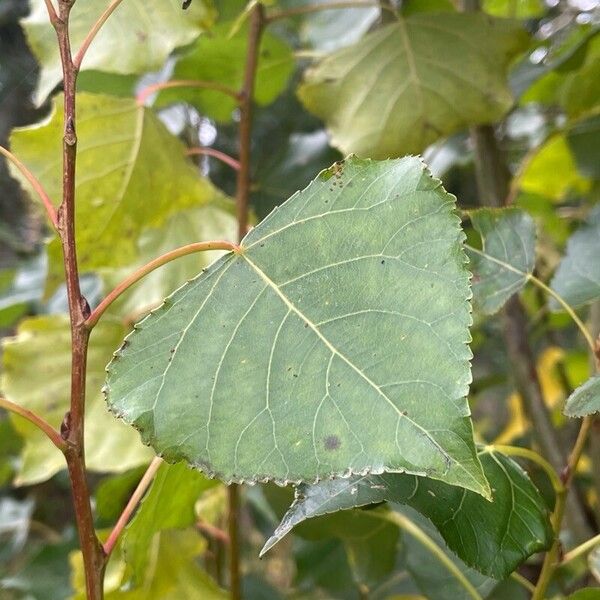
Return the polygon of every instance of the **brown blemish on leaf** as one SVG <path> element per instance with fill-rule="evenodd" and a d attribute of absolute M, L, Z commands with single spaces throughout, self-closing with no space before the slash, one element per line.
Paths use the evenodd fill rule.
<path fill-rule="evenodd" d="M 341 442 L 338 436 L 334 434 L 327 436 L 324 440 L 324 445 L 327 450 L 331 451 L 339 449 Z"/>

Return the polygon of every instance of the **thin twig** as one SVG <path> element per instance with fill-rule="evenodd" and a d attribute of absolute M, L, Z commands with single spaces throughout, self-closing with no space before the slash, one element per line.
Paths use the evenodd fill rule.
<path fill-rule="evenodd" d="M 220 240 L 218 241 L 198 242 L 183 246 L 168 252 L 160 256 L 138 269 L 126 278 L 109 293 L 98 306 L 94 309 L 85 322 L 86 329 L 90 330 L 95 326 L 102 315 L 113 302 L 123 293 L 134 284 L 148 274 L 158 268 L 178 258 L 195 253 L 204 251 L 227 250 L 234 252 L 239 252 L 241 247 L 230 242 Z"/>
<path fill-rule="evenodd" d="M 154 478 L 163 461 L 160 457 L 155 457 L 152 461 L 141 479 L 114 527 L 103 546 L 104 552 L 107 557 L 110 555 L 114 548 L 118 539 L 131 517 Z"/>
<path fill-rule="evenodd" d="M 46 434 L 46 435 L 50 440 L 59 450 L 64 451 L 67 447 L 65 440 L 63 440 L 58 431 L 54 429 L 51 425 L 42 418 L 31 411 L 20 406 L 0 396 L 0 407 L 6 410 L 19 415 L 30 422 Z"/>
<path fill-rule="evenodd" d="M 276 11 L 269 13 L 266 17 L 266 22 L 269 23 L 283 19 L 307 14 L 322 11 L 350 8 L 369 8 L 376 7 L 382 10 L 387 10 L 397 16 L 395 10 L 390 6 L 376 1 L 360 0 L 342 0 L 338 1 L 328 2 L 317 4 L 313 4 Z"/>
<path fill-rule="evenodd" d="M 593 549 L 600 544 L 600 533 L 565 554 L 561 562 L 561 564 L 567 563 L 575 559 Z"/>
<path fill-rule="evenodd" d="M 240 169 L 240 165 L 239 161 L 230 156 L 225 153 L 213 148 L 209 147 L 193 147 L 195 148 L 190 148 L 185 152 L 189 156 L 200 155 L 204 155 L 213 157 L 228 165 L 233 169 L 237 171 Z"/>
<path fill-rule="evenodd" d="M 58 18 L 56 11 L 52 2 L 52 0 L 45 0 L 45 2 L 50 22 L 53 24 L 57 22 Z"/>
<path fill-rule="evenodd" d="M 211 81 L 193 80 L 172 80 L 169 81 L 152 84 L 142 89 L 137 95 L 136 99 L 138 105 L 143 106 L 150 95 L 161 90 L 182 87 L 207 89 L 220 92 L 231 97 L 239 102 L 240 98 L 240 93 L 228 86 Z"/>
<path fill-rule="evenodd" d="M 57 212 L 50 198 L 37 178 L 33 174 L 17 157 L 4 147 L 0 146 L 0 153 L 15 165 L 27 180 L 30 184 L 41 200 L 50 221 L 55 230 L 58 226 Z"/>
<path fill-rule="evenodd" d="M 92 42 L 102 27 L 123 0 L 113 0 L 92 27 L 84 39 L 81 46 L 73 60 L 73 65 L 76 70 L 79 71 L 84 57 Z"/>

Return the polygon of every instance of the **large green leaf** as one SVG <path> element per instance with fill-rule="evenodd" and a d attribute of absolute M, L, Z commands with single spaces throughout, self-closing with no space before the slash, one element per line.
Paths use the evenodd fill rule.
<path fill-rule="evenodd" d="M 565 415 L 572 417 L 582 417 L 600 412 L 600 376 L 594 376 L 587 380 L 585 383 L 574 390 L 567 400 L 563 411 Z"/>
<path fill-rule="evenodd" d="M 53 315 L 26 319 L 20 325 L 15 337 L 3 339 L 3 371 L 0 386 L 7 398 L 37 413 L 58 428 L 69 406 L 71 351 L 70 326 L 66 316 Z M 99 391 L 104 377 L 104 366 L 112 350 L 127 331 L 119 321 L 105 320 L 96 327 L 92 336 L 88 357 L 86 416 L 86 457 L 89 470 L 104 472 L 120 472 L 149 461 L 152 453 L 141 444 L 135 433 L 118 421 L 107 411 Z M 14 426 L 25 442 L 16 482 L 22 485 L 44 481 L 65 467 L 64 458 L 40 430 L 17 415 L 13 420 Z"/>
<path fill-rule="evenodd" d="M 332 137 L 332 144 L 342 150 L 376 158 L 383 158 L 421 151 L 437 139 L 472 124 L 492 122 L 500 118 L 511 106 L 512 99 L 506 83 L 506 72 L 511 59 L 524 48 L 528 37 L 516 22 L 496 19 L 480 14 L 444 13 L 416 14 L 369 34 L 356 44 L 336 52 L 308 71 L 298 94 L 307 108 L 326 121 Z"/>
<path fill-rule="evenodd" d="M 313 486 L 304 485 L 299 488 L 295 500 L 272 537 L 266 543 L 262 553 L 267 551 L 297 525 L 309 518 L 345 509 L 386 501 L 408 504 L 430 519 L 437 528 L 448 545 L 466 564 L 494 578 L 501 579 L 507 576 L 529 556 L 547 548 L 552 540 L 552 531 L 548 517 L 548 511 L 538 491 L 521 468 L 512 460 L 490 449 L 484 449 L 479 455 L 487 478 L 493 490 L 492 504 L 476 493 L 440 482 L 405 474 L 372 475 L 322 482 Z"/>
<path fill-rule="evenodd" d="M 200 80 L 218 83 L 237 90 L 242 88 L 247 52 L 247 26 L 240 28 L 233 36 L 229 35 L 232 23 L 221 23 L 208 34 L 200 36 L 190 51 L 177 60 L 173 74 L 173 79 Z M 277 37 L 267 31 L 262 37 L 258 58 L 254 95 L 254 99 L 258 104 L 265 105 L 271 103 L 285 88 L 288 79 L 294 69 L 294 61 L 290 47 Z M 197 107 L 202 113 L 219 121 L 230 121 L 237 104 L 234 99 L 215 90 L 191 88 L 179 88 L 163 90 L 158 97 L 158 105 L 186 101 Z"/>
<path fill-rule="evenodd" d="M 185 207 L 202 205 L 221 196 L 207 180 L 201 178 L 191 162 L 185 159 L 183 145 L 168 132 L 152 111 L 137 106 L 134 100 L 80 93 L 78 100 L 77 212 L 76 216 L 79 266 L 83 272 L 101 267 L 125 265 L 133 262 L 137 254 L 137 238 L 145 227 L 161 225 L 169 215 Z M 10 140 L 13 150 L 38 177 L 54 201 L 60 200 L 62 169 L 61 164 L 62 100 L 60 96 L 50 118 L 44 123 L 14 131 Z M 55 285 L 62 272 L 59 243 L 55 238 L 50 244 L 51 276 Z"/>
<path fill-rule="evenodd" d="M 506 209 L 480 209 L 469 213 L 474 228 L 481 236 L 482 248 L 467 247 L 467 253 L 471 261 L 470 267 L 473 272 L 472 284 L 473 288 L 474 306 L 486 314 L 492 314 L 499 310 L 510 297 L 525 285 L 528 275 L 532 273 L 535 262 L 535 223 L 527 213 L 519 209 L 508 208 Z"/>
<path fill-rule="evenodd" d="M 401 471 L 430 476 L 486 494 L 490 494 L 474 448 L 466 395 L 471 377 L 469 363 L 470 293 L 458 219 L 454 214 L 454 200 L 416 157 L 378 163 L 351 158 L 321 173 L 305 190 L 296 194 L 247 235 L 240 253 L 225 256 L 177 292 L 137 326 L 110 363 L 105 391 L 110 409 L 141 431 L 143 439 L 169 460 L 185 460 L 209 474 L 230 481 L 309 481 L 351 473 Z"/>
<path fill-rule="evenodd" d="M 103 26 L 85 56 L 83 68 L 123 74 L 143 73 L 161 68 L 165 60 L 175 47 L 190 43 L 214 19 L 214 12 L 203 0 L 196 0 L 187 12 L 182 12 L 180 0 L 128 0 L 123 2 Z M 41 70 L 35 98 L 37 104 L 41 104 L 62 79 L 60 57 L 55 33 L 49 21 L 44 0 L 30 0 L 31 8 L 30 16 L 22 20 L 29 44 L 41 66 Z M 72 47 L 77 50 L 92 26 L 108 5 L 108 0 L 97 0 L 93 2 L 76 2 L 71 14 L 70 33 Z"/>
<path fill-rule="evenodd" d="M 142 582 L 149 563 L 154 536 L 165 529 L 181 529 L 193 524 L 196 519 L 194 505 L 203 491 L 214 486 L 215 482 L 207 479 L 200 473 L 193 471 L 185 464 L 162 464 L 149 491 L 140 506 L 135 516 L 125 530 L 122 542 L 122 549 L 126 562 L 130 567 L 133 580 L 138 584 Z"/>
<path fill-rule="evenodd" d="M 591 212 L 586 221 L 571 237 L 568 242 L 566 252 L 551 282 L 551 287 L 569 304 L 576 307 L 596 300 L 600 295 L 600 206 L 596 206 Z M 556 301 L 551 301 L 551 307 L 555 309 L 560 308 Z"/>

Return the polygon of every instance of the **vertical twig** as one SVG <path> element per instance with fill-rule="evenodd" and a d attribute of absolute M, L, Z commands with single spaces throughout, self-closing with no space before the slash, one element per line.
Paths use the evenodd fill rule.
<path fill-rule="evenodd" d="M 69 15 L 76 0 L 59 0 L 58 15 L 50 16 L 57 35 L 63 73 L 64 97 L 63 172 L 63 197 L 58 212 L 58 227 L 63 253 L 71 327 L 72 349 L 71 384 L 71 396 L 70 409 L 63 422 L 61 433 L 67 444 L 65 455 L 72 487 L 73 502 L 84 565 L 88 600 L 101 600 L 103 593 L 103 579 L 106 560 L 104 552 L 95 532 L 86 472 L 84 445 L 84 425 L 86 368 L 89 333 L 85 323 L 90 311 L 88 303 L 81 293 L 77 264 L 75 230 L 75 176 L 77 145 L 76 126 L 76 89 L 77 69 L 73 62 L 69 34 Z"/>
<path fill-rule="evenodd" d="M 239 168 L 237 174 L 236 205 L 236 213 L 238 224 L 238 243 L 245 236 L 248 226 L 248 210 L 250 187 L 252 116 L 254 91 L 261 39 L 265 24 L 264 8 L 258 2 L 251 11 L 248 38 L 248 42 L 244 78 L 240 95 L 239 158 Z M 229 506 L 228 525 L 228 531 L 230 540 L 229 549 L 229 563 L 231 596 L 233 600 L 241 600 L 239 517 L 239 487 L 233 483 L 228 489 Z"/>

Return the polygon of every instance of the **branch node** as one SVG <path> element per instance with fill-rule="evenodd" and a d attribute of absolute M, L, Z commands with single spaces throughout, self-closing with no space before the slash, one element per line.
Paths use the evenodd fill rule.
<path fill-rule="evenodd" d="M 67 411 L 60 426 L 60 435 L 63 440 L 67 441 L 69 437 L 71 429 L 71 415 L 70 411 Z"/>

